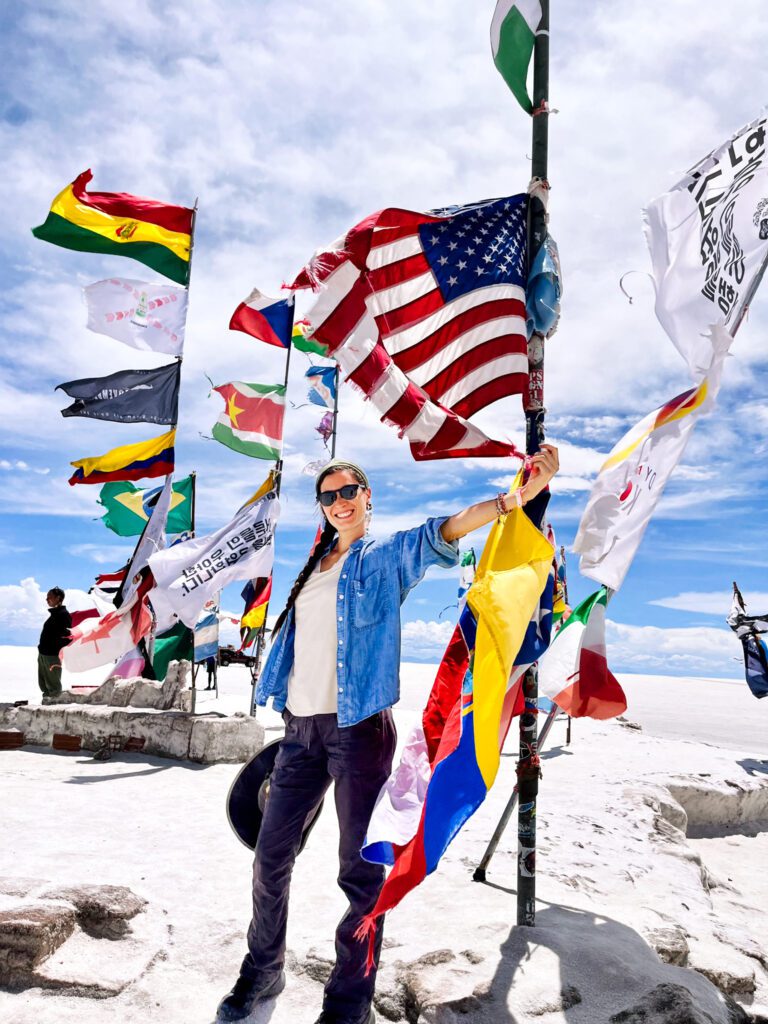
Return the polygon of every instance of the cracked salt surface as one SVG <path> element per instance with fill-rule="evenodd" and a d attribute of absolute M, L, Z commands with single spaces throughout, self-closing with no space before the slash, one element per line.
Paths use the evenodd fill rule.
<path fill-rule="evenodd" d="M 742 709 L 736 691 L 712 680 L 690 685 L 710 719 L 714 708 L 726 706 L 746 727 L 732 731 L 745 745 L 731 751 L 688 739 L 656 737 L 644 711 L 642 732 L 614 723 L 575 722 L 572 746 L 564 747 L 565 725 L 556 723 L 544 764 L 538 813 L 539 853 L 537 927 L 515 928 L 515 839 L 513 822 L 489 870 L 489 886 L 472 883 L 471 876 L 514 783 L 514 756 L 504 757 L 498 781 L 488 800 L 453 843 L 439 869 L 388 918 L 377 1000 L 379 1019 L 434 1024 L 468 1021 L 520 1024 L 738 1024 L 768 1013 L 768 982 L 757 910 L 767 901 L 753 879 L 767 874 L 762 835 L 687 839 L 685 828 L 702 829 L 707 815 L 718 829 L 741 827 L 768 794 L 765 745 L 747 731 L 765 710 L 746 692 Z M 129 754 L 102 764 L 80 755 L 23 750 L 0 753 L 0 788 L 3 794 L 4 841 L 0 846 L 0 876 L 40 877 L 58 885 L 86 882 L 126 886 L 148 901 L 147 914 L 163 924 L 163 940 L 152 961 L 118 996 L 97 1000 L 36 990 L 0 994 L 0 1020 L 21 1024 L 122 1024 L 127 1020 L 168 1024 L 212 1024 L 216 1004 L 233 982 L 242 953 L 249 901 L 250 857 L 227 830 L 223 801 L 237 765 L 192 766 Z M 256 1024 L 301 1024 L 315 1020 L 321 1003 L 324 972 L 333 955 L 332 933 L 344 905 L 335 883 L 337 831 L 330 801 L 295 869 L 289 931 L 288 985 L 284 993 L 250 1018 Z M 34 696 L 34 651 L 0 651 L 0 698 Z M 428 666 L 403 666 L 403 699 L 395 714 L 402 740 L 432 682 Z M 234 668 L 221 672 L 224 693 L 218 706 L 242 711 L 248 696 L 247 676 Z M 681 731 L 689 723 L 666 688 L 658 718 L 678 717 Z M 740 872 L 724 871 L 719 852 L 733 838 Z M 269 739 L 278 733 L 279 717 L 260 711 Z M 634 691 L 646 682 L 637 677 L 628 686 L 632 719 Z"/>

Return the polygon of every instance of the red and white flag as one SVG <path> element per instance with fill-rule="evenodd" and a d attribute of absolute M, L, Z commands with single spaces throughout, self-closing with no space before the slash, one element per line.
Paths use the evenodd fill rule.
<path fill-rule="evenodd" d="M 92 624 L 92 620 L 87 620 L 81 627 L 71 629 L 71 642 L 61 651 L 61 660 L 64 668 L 73 672 L 81 672 L 114 662 L 133 649 L 152 629 L 152 615 L 147 605 L 146 594 L 155 582 L 148 573 L 141 585 L 128 602 L 120 608 L 109 612 Z"/>
<path fill-rule="evenodd" d="M 312 339 L 325 344 L 347 378 L 372 400 L 383 419 L 408 437 L 415 459 L 519 454 L 512 442 L 492 439 L 466 419 L 488 405 L 526 389 L 528 377 L 525 297 L 527 196 L 523 195 L 425 214 L 389 208 L 371 215 L 326 251 L 317 253 L 295 280 L 293 289 L 309 287 L 322 293 L 308 315 Z"/>

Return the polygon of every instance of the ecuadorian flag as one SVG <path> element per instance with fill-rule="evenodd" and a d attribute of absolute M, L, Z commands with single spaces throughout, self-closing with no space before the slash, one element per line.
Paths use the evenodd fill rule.
<path fill-rule="evenodd" d="M 140 262 L 181 285 L 188 285 L 193 210 L 123 193 L 87 192 L 86 187 L 92 178 L 91 170 L 81 174 L 55 198 L 45 223 L 31 230 L 35 237 L 72 250 L 127 256 Z"/>
<path fill-rule="evenodd" d="M 68 481 L 70 485 L 81 484 L 100 484 L 112 481 L 134 480 L 164 476 L 173 472 L 175 460 L 175 428 L 165 434 L 151 440 L 118 447 L 100 456 L 84 458 L 70 463 L 77 469 Z"/>

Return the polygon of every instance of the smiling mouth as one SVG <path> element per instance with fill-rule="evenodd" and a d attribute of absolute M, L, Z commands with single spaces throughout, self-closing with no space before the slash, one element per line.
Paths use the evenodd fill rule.
<path fill-rule="evenodd" d="M 345 520 L 349 518 L 354 514 L 354 510 L 348 510 L 346 511 L 338 512 L 334 514 L 336 519 L 343 519 Z"/>

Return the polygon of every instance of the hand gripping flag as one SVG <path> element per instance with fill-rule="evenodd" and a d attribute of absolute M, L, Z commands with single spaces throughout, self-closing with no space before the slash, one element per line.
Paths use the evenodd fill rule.
<path fill-rule="evenodd" d="M 538 674 L 539 692 L 572 717 L 589 717 L 600 720 L 610 719 L 626 711 L 627 703 L 622 687 L 610 671 L 607 664 L 605 635 L 607 592 L 605 586 L 577 606 L 557 632 L 548 649 L 540 658 Z"/>
<path fill-rule="evenodd" d="M 83 293 L 88 312 L 87 326 L 89 330 L 115 339 L 135 349 L 181 356 L 183 351 L 188 293 L 186 288 L 165 284 L 154 284 L 126 278 L 109 278 L 85 287 Z"/>
<path fill-rule="evenodd" d="M 711 348 L 705 332 L 713 322 L 726 327 L 733 335 L 761 279 L 768 248 L 768 154 L 766 150 L 767 116 L 762 116 L 740 130 L 702 160 L 665 194 L 651 202 L 645 212 L 646 232 L 656 289 L 656 316 L 687 363 L 693 379 L 697 384 L 708 371 Z"/>
<path fill-rule="evenodd" d="M 150 556 L 149 563 L 158 587 L 152 598 L 154 608 L 156 593 L 163 611 L 170 608 L 183 623 L 193 628 L 205 603 L 232 581 L 271 575 L 273 560 L 273 534 L 279 511 L 279 502 L 274 491 L 243 507 L 230 522 L 214 533 L 166 549 Z"/>
<path fill-rule="evenodd" d="M 31 230 L 35 237 L 63 247 L 79 251 L 128 256 L 148 266 L 179 284 L 187 285 L 194 210 L 122 193 L 87 192 L 86 187 L 92 178 L 91 170 L 82 173 L 55 198 L 45 223 Z"/>
<path fill-rule="evenodd" d="M 501 750 L 519 689 L 510 689 L 510 681 L 520 657 L 530 657 L 534 647 L 526 648 L 537 632 L 534 619 L 552 575 L 553 548 L 519 508 L 492 527 L 467 602 L 441 664 L 420 724 L 408 739 L 399 765 L 383 788 L 374 810 L 362 854 L 366 860 L 393 865 L 373 911 L 364 919 L 357 937 L 369 937 L 369 964 L 372 957 L 376 918 L 396 905 L 434 869 L 451 840 L 484 799 L 497 774 Z"/>
<path fill-rule="evenodd" d="M 157 486 L 145 489 L 139 489 L 129 482 L 106 483 L 100 490 L 98 502 L 107 510 L 102 520 L 105 526 L 122 537 L 140 536 L 148 521 L 162 488 Z M 192 529 L 192 501 L 193 481 L 190 475 L 173 484 L 171 501 L 166 526 L 166 534 L 178 534 Z"/>
<path fill-rule="evenodd" d="M 711 369 L 699 385 L 679 395 L 643 419 L 615 445 L 599 472 L 580 522 L 573 550 L 581 555 L 580 572 L 614 590 L 620 587 L 639 546 L 646 528 L 669 478 L 682 455 L 697 419 L 712 407 L 719 389 L 723 362 L 732 338 L 723 328 L 712 328 Z"/>
<path fill-rule="evenodd" d="M 495 65 L 523 109 L 531 115 L 533 106 L 527 90 L 527 76 L 535 41 L 536 32 L 542 17 L 541 0 L 498 0 L 491 26 L 491 46 Z"/>
<path fill-rule="evenodd" d="M 492 440 L 466 419 L 493 402 L 526 389 L 528 375 L 525 296 L 527 196 L 521 195 L 427 214 L 391 209 L 371 215 L 326 251 L 317 253 L 296 279 L 293 288 L 310 287 L 322 293 L 308 315 L 312 337 L 325 344 L 346 377 L 371 400 L 383 419 L 408 437 L 415 459 L 519 454 L 512 443 Z"/>
<path fill-rule="evenodd" d="M 308 398 L 311 403 L 333 410 L 336 398 L 336 388 L 337 366 L 311 366 L 304 375 L 311 385 L 308 394 Z"/>
<path fill-rule="evenodd" d="M 150 369 L 118 371 L 105 377 L 81 379 L 56 386 L 76 401 L 62 411 L 63 417 L 80 416 L 125 423 L 140 422 L 171 425 L 178 422 L 178 397 L 180 378 L 180 362 L 174 362 L 166 366 Z"/>
<path fill-rule="evenodd" d="M 287 349 L 290 345 L 293 327 L 295 299 L 293 295 L 286 299 L 278 299 L 265 296 L 255 288 L 246 299 L 238 305 L 230 320 L 229 329 L 240 331 L 268 344 Z"/>
<path fill-rule="evenodd" d="M 113 449 L 101 456 L 88 457 L 69 463 L 77 469 L 69 480 L 70 485 L 81 484 L 99 484 L 111 481 L 122 481 L 163 476 L 173 472 L 175 459 L 175 428 L 165 434 L 151 440 L 123 446 Z"/>
<path fill-rule="evenodd" d="M 278 461 L 281 451 L 286 388 L 282 385 L 270 385 L 247 383 L 236 381 L 213 388 L 225 400 L 225 409 L 220 415 L 212 430 L 213 437 L 221 443 L 234 450 L 250 457 Z"/>

